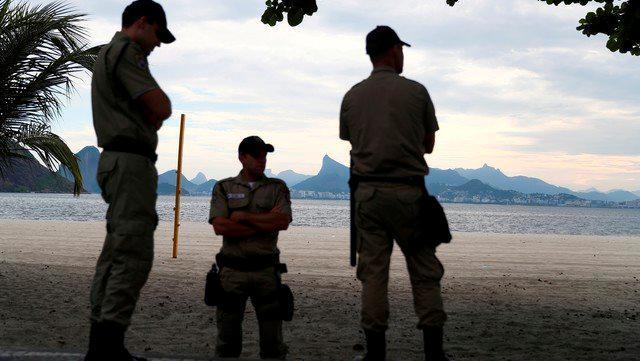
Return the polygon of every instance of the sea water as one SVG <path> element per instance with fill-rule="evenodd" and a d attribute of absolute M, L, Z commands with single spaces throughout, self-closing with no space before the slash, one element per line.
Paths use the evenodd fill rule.
<path fill-rule="evenodd" d="M 640 209 L 622 209 L 501 205 L 462 204 L 443 203 L 452 231 L 523 234 L 621 235 L 640 235 Z M 104 220 L 107 206 L 98 194 L 84 194 L 78 197 L 66 194 L 42 194 L 0 193 L 0 219 L 91 221 Z M 292 226 L 326 227 L 345 228 L 349 226 L 349 202 L 340 200 L 320 200 L 292 199 L 293 217 Z M 186 222 L 207 222 L 210 202 L 209 197 L 194 197 L 186 196 L 181 198 L 180 219 Z M 175 196 L 159 196 L 157 204 L 157 210 L 161 221 L 173 221 Z"/>

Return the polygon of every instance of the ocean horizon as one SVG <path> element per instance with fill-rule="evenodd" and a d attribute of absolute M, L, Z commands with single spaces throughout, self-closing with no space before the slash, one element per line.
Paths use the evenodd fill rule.
<path fill-rule="evenodd" d="M 640 236 L 640 209 L 585 208 L 513 205 L 443 203 L 452 231 L 461 232 L 524 234 L 594 235 L 601 236 L 615 235 L 622 236 Z M 0 193 L 0 219 L 63 221 L 99 221 L 104 219 L 107 206 L 98 194 L 83 194 L 78 197 L 67 194 L 29 193 Z M 292 226 L 312 227 L 349 228 L 349 202 L 345 200 L 292 199 L 293 219 Z M 180 222 L 207 222 L 208 218 L 210 197 L 201 196 L 181 197 Z M 173 223 L 175 196 L 158 196 L 157 209 L 160 221 Z"/>

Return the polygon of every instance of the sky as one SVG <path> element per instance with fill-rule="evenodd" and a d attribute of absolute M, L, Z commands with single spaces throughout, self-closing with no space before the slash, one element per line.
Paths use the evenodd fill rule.
<path fill-rule="evenodd" d="M 586 37 L 577 31 L 578 20 L 592 7 L 574 6 L 550 6 L 535 0 L 462 0 L 453 8 L 443 0 L 318 0 L 319 11 L 294 29 L 284 22 L 272 28 L 259 22 L 265 0 L 160 0 L 167 13 L 168 24 L 178 41 L 155 50 L 148 59 L 152 73 L 173 102 L 173 114 L 160 131 L 158 168 L 160 172 L 176 168 L 180 114 L 186 114 L 183 172 L 190 179 L 200 170 L 210 178 L 221 179 L 238 173 L 237 146 L 243 137 L 256 134 L 275 146 L 276 152 L 269 156 L 267 167 L 276 172 L 291 169 L 303 174 L 316 174 L 325 154 L 347 165 L 350 145 L 338 139 L 338 115 L 341 100 L 346 90 L 369 75 L 372 68 L 364 49 L 366 33 L 378 25 L 390 25 L 412 48 L 405 48 L 404 76 L 424 84 L 432 96 L 440 126 L 434 153 L 425 157 L 432 168 L 479 168 L 485 163 L 501 169 L 507 176 L 527 175 L 576 190 L 590 188 L 640 190 L 640 85 L 640 57 L 607 51 L 605 36 Z M 87 74 L 76 85 L 76 90 L 54 127 L 74 151 L 96 143 L 91 119 L 90 78 Z M 106 43 L 120 27 L 120 14 L 129 1 L 103 0 L 69 1 L 79 11 L 87 14 L 88 40 L 93 45 Z"/>

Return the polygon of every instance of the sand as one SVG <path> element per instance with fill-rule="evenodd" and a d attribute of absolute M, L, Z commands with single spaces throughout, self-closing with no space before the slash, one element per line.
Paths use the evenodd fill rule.
<path fill-rule="evenodd" d="M 640 360 L 640 237 L 616 237 L 456 233 L 453 243 L 439 247 L 438 254 L 447 269 L 443 282 L 443 294 L 449 319 L 445 329 L 447 354 L 454 360 Z M 40 350 L 83 353 L 87 343 L 89 307 L 88 295 L 93 269 L 103 241 L 104 222 L 22 221 L 0 219 L 0 350 Z M 351 360 L 363 338 L 358 325 L 360 285 L 348 263 L 348 231 L 344 229 L 294 227 L 281 234 L 282 260 L 288 264 L 290 272 L 284 278 L 296 296 L 295 320 L 285 324 L 285 336 L 293 360 Z M 207 224 L 183 223 L 181 227 L 179 259 L 171 259 L 172 224 L 162 223 L 156 233 L 155 264 L 138 306 L 127 341 L 130 350 L 147 355 L 208 357 L 213 354 L 215 331 L 214 310 L 202 302 L 204 277 L 221 243 Z M 422 360 L 422 336 L 416 329 L 409 283 L 401 253 L 396 249 L 393 256 L 390 289 L 392 310 L 388 335 L 389 360 Z M 258 351 L 255 313 L 247 307 L 243 357 L 256 357 Z"/>

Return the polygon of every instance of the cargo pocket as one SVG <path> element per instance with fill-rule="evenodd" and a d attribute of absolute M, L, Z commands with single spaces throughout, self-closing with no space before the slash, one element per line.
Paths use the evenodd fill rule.
<path fill-rule="evenodd" d="M 103 153 L 100 157 L 98 165 L 96 179 L 101 191 L 102 198 L 108 203 L 112 203 L 111 202 L 110 192 L 108 190 L 108 182 L 111 177 L 115 172 L 117 165 L 117 157 Z"/>
<path fill-rule="evenodd" d="M 228 206 L 230 210 L 230 212 L 241 210 L 246 207 L 248 206 L 250 201 L 248 197 L 244 197 L 246 198 L 234 198 L 228 199 Z"/>
<path fill-rule="evenodd" d="M 126 221 L 112 221 L 110 224 L 112 228 L 114 244 L 114 251 L 119 254 L 127 258 L 133 258 L 142 261 L 152 261 L 154 252 L 153 233 L 155 229 L 155 225 L 149 222 L 128 220 Z"/>
<path fill-rule="evenodd" d="M 412 250 L 416 248 L 422 247 L 425 243 L 426 220 L 424 212 L 424 197 L 421 188 L 411 187 L 413 188 L 403 188 L 395 192 L 399 203 L 399 207 L 396 212 L 395 225 L 395 232 L 401 246 L 408 250 Z"/>

